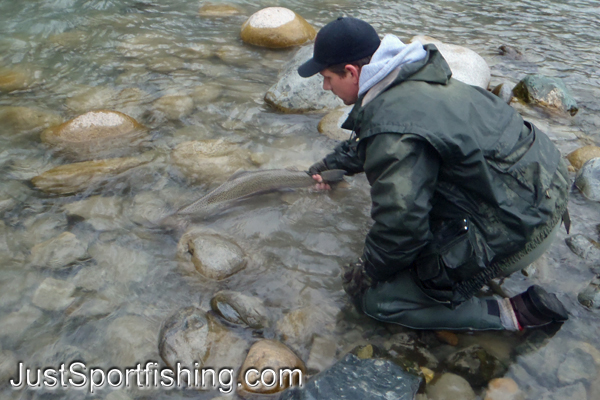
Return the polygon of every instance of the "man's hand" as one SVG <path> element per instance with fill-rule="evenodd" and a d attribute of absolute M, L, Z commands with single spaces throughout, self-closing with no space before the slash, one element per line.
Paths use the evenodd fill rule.
<path fill-rule="evenodd" d="M 362 296 L 367 289 L 375 284 L 374 280 L 366 273 L 363 260 L 360 257 L 356 262 L 345 265 L 342 269 L 342 280 L 343 288 L 353 301 Z"/>
<path fill-rule="evenodd" d="M 322 177 L 318 174 L 313 174 L 312 177 L 317 183 L 316 182 L 315 188 L 318 190 L 330 190 L 331 188 L 331 186 L 323 181 Z"/>

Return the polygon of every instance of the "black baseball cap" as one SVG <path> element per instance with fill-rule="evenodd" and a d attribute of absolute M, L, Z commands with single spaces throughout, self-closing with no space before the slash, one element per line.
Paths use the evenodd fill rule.
<path fill-rule="evenodd" d="M 374 28 L 366 22 L 356 18 L 350 17 L 340 17 L 326 25 L 319 31 L 315 39 L 313 57 L 298 68 L 299 75 L 306 78 L 314 75 L 326 68 L 335 64 L 348 63 L 359 60 L 365 57 L 370 56 L 376 51 L 380 44 L 380 39 Z"/>

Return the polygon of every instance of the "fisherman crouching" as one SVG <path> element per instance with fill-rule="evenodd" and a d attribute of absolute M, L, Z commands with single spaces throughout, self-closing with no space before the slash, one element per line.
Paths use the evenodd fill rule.
<path fill-rule="evenodd" d="M 548 137 L 497 97 L 483 89 L 455 80 L 447 63 L 434 45 L 404 44 L 395 36 L 387 35 L 381 40 L 372 26 L 358 19 L 341 17 L 324 26 L 315 39 L 313 57 L 297 69 L 302 78 L 320 73 L 323 78 L 323 89 L 331 91 L 353 108 L 342 128 L 353 130 L 353 136 L 309 169 L 319 188 L 328 189 L 319 174 L 324 170 L 342 169 L 351 174 L 365 172 L 371 187 L 373 225 L 365 240 L 363 256 L 342 270 L 343 287 L 359 310 L 376 319 L 418 329 L 475 330 L 518 330 L 567 320 L 567 312 L 556 296 L 536 285 L 509 299 L 474 297 L 489 280 L 521 270 L 542 255 L 552 242 L 564 216 L 567 226 L 568 174 L 560 153 Z"/>

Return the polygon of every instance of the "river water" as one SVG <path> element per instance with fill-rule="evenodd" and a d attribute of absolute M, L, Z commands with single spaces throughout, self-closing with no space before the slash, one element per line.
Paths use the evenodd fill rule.
<path fill-rule="evenodd" d="M 296 49 L 270 50 L 244 45 L 239 38 L 240 27 L 249 15 L 267 6 L 282 6 L 294 10 L 318 29 L 339 15 L 351 15 L 368 21 L 381 33 L 393 33 L 406 41 L 415 35 L 423 34 L 471 48 L 485 58 L 492 70 L 492 86 L 504 82 L 514 85 L 526 74 L 539 73 L 562 78 L 580 105 L 576 117 L 559 116 L 518 104 L 518 110 L 549 133 L 563 153 L 596 141 L 600 126 L 600 23 L 600 9 L 595 1 L 365 1 L 343 0 L 299 1 L 230 1 L 245 11 L 245 15 L 214 19 L 198 17 L 200 2 L 187 0 L 21 0 L 0 0 L 0 70 L 16 70 L 26 75 L 29 88 L 0 94 L 0 106 L 20 106 L 53 112 L 65 121 L 91 109 L 112 107 L 130 115 L 151 129 L 151 138 L 144 148 L 155 155 L 150 165 L 108 185 L 101 191 L 70 196 L 50 196 L 32 188 L 30 178 L 67 161 L 50 152 L 39 140 L 40 129 L 21 129 L 14 123 L 0 120 L 0 192 L 10 206 L 2 208 L 0 276 L 0 359 L 1 397 L 9 399 L 82 398 L 85 391 L 12 390 L 6 383 L 20 361 L 32 367 L 53 367 L 83 359 L 88 366 L 123 367 L 137 357 L 158 360 L 158 332 L 164 320 L 180 308 L 192 305 L 208 311 L 212 295 L 223 288 L 261 297 L 275 321 L 300 308 L 312 313 L 290 345 L 306 362 L 314 333 L 335 341 L 338 357 L 358 343 L 384 343 L 403 329 L 378 324 L 354 313 L 342 292 L 338 268 L 361 254 L 363 238 L 370 226 L 368 185 L 363 177 L 350 178 L 348 188 L 328 193 L 302 192 L 270 195 L 250 201 L 217 218 L 202 222 L 202 226 L 236 241 L 252 259 L 244 270 L 222 282 L 211 282 L 180 268 L 176 255 L 178 235 L 138 223 L 141 216 L 152 213 L 157 204 L 179 206 L 207 192 L 215 183 L 189 182 L 168 164 L 168 152 L 183 141 L 225 138 L 261 156 L 262 168 L 306 167 L 326 154 L 336 144 L 315 130 L 322 114 L 288 115 L 277 113 L 264 103 L 263 96 Z M 503 286 L 512 295 L 537 282 L 560 295 L 572 316 L 559 332 L 544 330 L 524 335 L 503 333 L 459 334 L 459 348 L 477 343 L 500 359 L 527 399 L 597 399 L 600 394 L 600 316 L 577 303 L 577 295 L 593 277 L 590 266 L 569 251 L 562 231 L 556 244 L 528 275 L 515 274 Z M 31 266 L 29 255 L 33 245 L 70 231 L 88 248 L 90 259 L 59 270 Z M 74 283 L 74 306 L 59 311 L 32 303 L 37 289 L 47 277 Z M 157 111 L 156 100 L 166 95 L 189 95 L 193 88 L 202 85 L 214 88 L 210 99 L 196 98 L 193 108 L 174 118 Z M 571 201 L 574 231 L 597 239 L 598 207 L 574 191 Z M 130 398 L 213 398 L 222 395 L 217 391 L 128 391 Z M 416 335 L 441 360 L 454 349 L 440 344 L 430 332 Z M 499 45 L 515 46 L 525 54 L 520 61 L 498 55 Z M 259 333 L 231 327 L 250 344 Z M 85 216 L 74 216 L 66 210 L 72 204 L 84 204 Z M 88 398 L 104 398 L 127 393 L 105 389 Z M 265 330 L 263 336 L 284 339 L 277 330 Z M 119 94 L 126 89 L 135 89 L 131 98 Z M 442 362 L 435 373 L 446 369 Z"/>

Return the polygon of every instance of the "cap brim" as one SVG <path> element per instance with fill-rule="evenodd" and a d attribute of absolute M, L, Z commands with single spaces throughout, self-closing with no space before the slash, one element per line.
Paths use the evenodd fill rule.
<path fill-rule="evenodd" d="M 318 73 L 326 68 L 327 66 L 323 64 L 316 62 L 313 57 L 299 67 L 298 68 L 298 73 L 301 77 L 306 78 L 310 77 Z"/>

